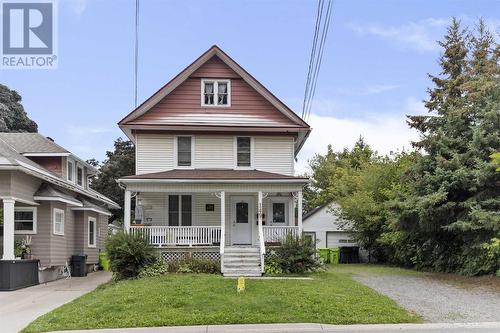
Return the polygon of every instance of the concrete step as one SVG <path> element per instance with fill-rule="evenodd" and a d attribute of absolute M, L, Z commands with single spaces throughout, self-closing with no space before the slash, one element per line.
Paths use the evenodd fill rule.
<path fill-rule="evenodd" d="M 233 254 L 240 253 L 249 253 L 256 254 L 260 253 L 259 248 L 225 248 L 224 253 L 229 254 L 229 253 Z"/>
<path fill-rule="evenodd" d="M 257 273 L 253 272 L 240 272 L 238 273 L 224 273 L 223 276 L 226 277 L 241 277 L 239 276 L 248 277 L 258 277 L 262 276 L 262 273 L 260 272 Z"/>
<path fill-rule="evenodd" d="M 250 264 L 256 265 L 260 265 L 260 259 L 257 258 L 253 259 L 249 259 L 243 260 L 240 258 L 225 258 L 224 263 L 226 265 L 236 265 L 241 264 L 252 265 Z"/>
<path fill-rule="evenodd" d="M 224 268 L 227 269 L 245 269 L 249 268 L 254 269 L 260 269 L 260 265 L 259 264 L 251 263 L 224 263 Z"/>
<path fill-rule="evenodd" d="M 225 267 L 223 276 L 228 277 L 250 276 L 254 277 L 255 276 L 260 276 L 262 275 L 260 267 L 255 267 L 235 268 L 231 268 Z"/>

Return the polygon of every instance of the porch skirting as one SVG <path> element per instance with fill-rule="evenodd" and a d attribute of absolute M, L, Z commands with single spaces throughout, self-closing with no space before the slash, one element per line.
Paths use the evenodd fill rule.
<path fill-rule="evenodd" d="M 187 258 L 203 259 L 210 260 L 216 262 L 220 262 L 220 250 L 219 246 L 210 246 L 206 247 L 169 247 L 157 248 L 157 250 L 160 254 L 163 259 L 168 263 L 169 262 L 181 260 Z"/>

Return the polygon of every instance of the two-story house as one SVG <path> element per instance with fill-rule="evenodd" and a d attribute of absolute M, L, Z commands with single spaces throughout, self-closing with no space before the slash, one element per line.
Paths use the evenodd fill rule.
<path fill-rule="evenodd" d="M 88 186 L 89 180 L 97 174 L 98 170 L 50 139 L 38 133 L 0 133 L 0 200 L 2 201 L 0 223 L 1 258 L 0 263 L 0 288 L 13 289 L 28 284 L 53 280 L 62 276 L 63 269 L 69 265 L 73 255 L 87 255 L 87 263 L 89 269 L 98 263 L 99 252 L 104 251 L 110 213 L 107 208 L 119 208 L 119 205 L 103 195 L 93 190 Z M 24 261 L 16 251 L 22 241 L 26 242 L 31 239 L 31 254 Z M 23 267 L 34 267 L 32 271 L 26 271 Z M 31 273 L 33 279 L 26 279 Z"/>
<path fill-rule="evenodd" d="M 287 234 L 301 235 L 302 231 L 302 190 L 308 179 L 294 176 L 295 158 L 310 132 L 311 127 L 217 46 L 213 46 L 127 116 L 119 122 L 119 126 L 136 145 L 136 174 L 118 180 L 125 189 L 125 211 L 124 222 L 126 230 L 146 235 L 152 244 L 158 246 L 166 260 L 176 259 L 188 253 L 194 256 L 206 257 L 221 261 L 221 269 L 224 275 L 260 275 L 264 268 L 265 247 L 278 244 Z M 136 199 L 135 219 L 131 221 L 131 197 Z"/>

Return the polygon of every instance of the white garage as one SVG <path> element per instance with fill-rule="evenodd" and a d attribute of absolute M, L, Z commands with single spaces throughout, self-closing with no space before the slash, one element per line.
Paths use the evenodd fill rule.
<path fill-rule="evenodd" d="M 355 241 L 350 233 L 343 231 L 326 231 L 326 246 L 327 248 L 331 248 L 345 246 L 357 246 L 357 242 Z"/>

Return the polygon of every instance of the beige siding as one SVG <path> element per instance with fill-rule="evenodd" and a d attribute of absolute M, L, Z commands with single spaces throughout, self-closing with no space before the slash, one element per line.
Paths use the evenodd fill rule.
<path fill-rule="evenodd" d="M 234 153 L 234 138 L 231 136 L 195 136 L 195 159 L 194 164 L 196 168 L 233 168 L 235 164 Z"/>
<path fill-rule="evenodd" d="M 253 159 L 256 169 L 259 170 L 282 174 L 289 175 L 294 175 L 294 142 L 292 137 L 255 137 L 254 142 L 254 157 Z"/>
<path fill-rule="evenodd" d="M 174 136 L 163 134 L 138 134 L 136 138 L 136 173 L 139 174 L 149 173 L 163 171 L 172 169 L 174 165 Z"/>
<path fill-rule="evenodd" d="M 31 235 L 32 239 L 32 252 L 35 257 L 39 259 L 42 266 L 50 266 L 51 256 L 51 233 L 52 229 L 51 218 L 51 206 L 50 202 L 41 202 L 39 206 L 37 206 L 37 234 Z M 24 238 L 24 235 L 18 235 L 19 238 Z"/>

